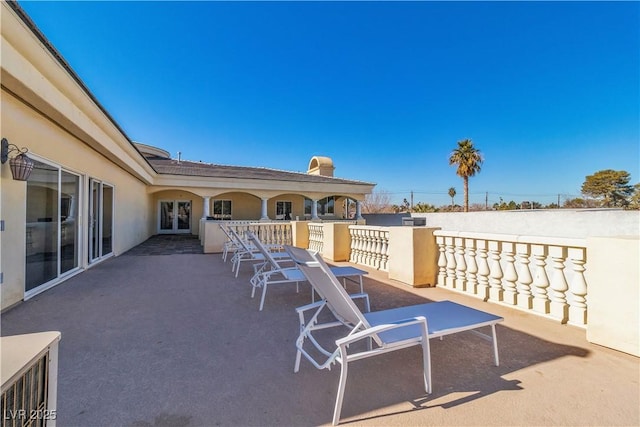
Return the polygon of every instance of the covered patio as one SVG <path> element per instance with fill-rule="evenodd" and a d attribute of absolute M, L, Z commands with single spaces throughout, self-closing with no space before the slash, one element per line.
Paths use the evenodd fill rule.
<path fill-rule="evenodd" d="M 118 426 L 317 425 L 330 424 L 340 369 L 319 371 L 303 361 L 299 374 L 293 373 L 298 322 L 294 308 L 311 301 L 308 285 L 296 294 L 293 286 L 273 286 L 263 312 L 258 312 L 258 299 L 250 299 L 249 268 L 244 265 L 237 280 L 218 254 L 175 253 L 160 251 L 163 255 L 135 256 L 146 252 L 140 247 L 101 263 L 55 287 L 5 312 L 2 316 L 2 336 L 52 330 L 61 330 L 58 390 L 58 426 Z M 427 396 L 422 388 L 420 350 L 414 348 L 363 361 L 352 366 L 345 396 L 342 424 L 366 425 L 640 425 L 639 363 L 636 357 L 587 343 L 584 330 L 509 308 L 438 288 L 416 289 L 384 278 L 382 273 L 371 269 L 364 282 L 374 310 L 448 299 L 505 317 L 505 321 L 497 327 L 501 366 L 493 367 L 491 345 L 473 334 L 463 333 L 432 341 L 433 393 Z"/>

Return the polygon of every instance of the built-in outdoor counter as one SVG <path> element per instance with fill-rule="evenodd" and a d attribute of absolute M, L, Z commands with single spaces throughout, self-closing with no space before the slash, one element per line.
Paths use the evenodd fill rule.
<path fill-rule="evenodd" d="M 0 337 L 1 389 L 4 413 L 3 420 L 10 420 L 9 425 L 45 425 L 49 427 L 55 426 L 56 421 L 58 354 L 58 346 L 61 336 L 60 332 L 53 331 L 30 334 Z"/>

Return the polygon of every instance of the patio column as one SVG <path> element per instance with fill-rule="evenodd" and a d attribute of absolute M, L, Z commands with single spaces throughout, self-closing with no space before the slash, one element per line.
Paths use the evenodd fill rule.
<path fill-rule="evenodd" d="M 313 220 L 319 220 L 318 213 L 318 200 L 313 199 L 312 201 L 311 218 Z"/>
<path fill-rule="evenodd" d="M 361 215 L 361 202 L 358 200 L 356 200 L 356 220 L 360 220 L 364 219 Z"/>
<path fill-rule="evenodd" d="M 203 214 L 202 219 L 205 219 L 205 221 L 209 215 L 210 217 L 210 197 L 203 197 Z"/>
<path fill-rule="evenodd" d="M 268 221 L 271 219 L 268 217 L 267 210 L 267 205 L 268 199 L 266 198 L 262 198 L 261 201 L 262 202 L 261 207 L 261 216 L 260 220 L 263 221 Z"/>

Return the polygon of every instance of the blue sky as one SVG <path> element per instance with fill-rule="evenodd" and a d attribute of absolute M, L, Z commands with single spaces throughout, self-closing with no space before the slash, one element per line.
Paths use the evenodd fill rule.
<path fill-rule="evenodd" d="M 234 165 L 260 166 L 304 172 L 312 155 L 332 157 L 336 176 L 377 183 L 376 189 L 389 192 L 397 203 L 414 191 L 414 201 L 439 205 L 451 203 L 446 191 L 455 186 L 460 204 L 464 187 L 447 159 L 459 139 L 471 138 L 485 159 L 481 172 L 470 180 L 470 203 L 483 203 L 488 192 L 489 202 L 533 200 L 546 204 L 578 195 L 586 176 L 603 169 L 627 170 L 634 185 L 640 180 L 640 2 L 144 2 L 44 2 L 22 1 L 21 5 L 132 140 L 168 149 L 175 158 L 180 150 L 183 159 Z"/>

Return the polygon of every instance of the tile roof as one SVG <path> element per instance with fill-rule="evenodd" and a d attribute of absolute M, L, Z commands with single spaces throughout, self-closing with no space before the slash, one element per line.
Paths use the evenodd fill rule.
<path fill-rule="evenodd" d="M 271 180 L 326 183 L 360 185 L 375 185 L 368 182 L 316 175 L 311 175 L 304 173 L 279 170 L 261 167 L 252 167 L 221 165 L 205 163 L 154 157 L 146 158 L 158 174 L 163 174 L 223 178 L 248 179 Z"/>

